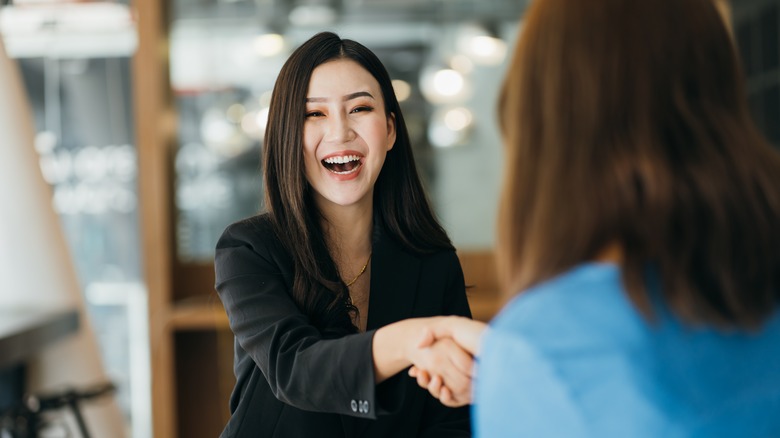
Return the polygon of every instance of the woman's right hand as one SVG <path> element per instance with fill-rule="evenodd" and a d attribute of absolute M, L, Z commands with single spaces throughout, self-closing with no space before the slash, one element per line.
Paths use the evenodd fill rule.
<path fill-rule="evenodd" d="M 418 385 L 426 389 L 443 404 L 450 407 L 462 406 L 471 402 L 471 382 L 473 367 L 473 357 L 478 353 L 481 336 L 487 327 L 485 323 L 462 317 L 449 316 L 432 319 L 431 324 L 427 324 L 418 345 L 421 350 L 428 352 L 437 359 L 428 358 L 427 364 L 421 360 L 413 361 L 413 365 L 408 374 L 417 379 Z"/>
<path fill-rule="evenodd" d="M 471 403 L 471 388 L 473 364 L 473 357 L 453 340 L 445 337 L 429 345 L 419 347 L 412 357 L 413 366 L 410 370 L 410 376 L 416 377 L 419 385 L 427 390 L 444 404 L 451 407 L 462 406 Z"/>
<path fill-rule="evenodd" d="M 486 324 L 463 317 L 447 316 L 438 317 L 414 318 L 399 321 L 380 328 L 375 332 L 372 349 L 374 361 L 376 382 L 380 383 L 400 371 L 412 365 L 414 370 L 425 371 L 418 379 L 418 383 L 425 388 L 435 397 L 448 406 L 461 406 L 471 401 L 471 376 L 473 365 L 473 352 L 478 351 L 479 337 Z"/>

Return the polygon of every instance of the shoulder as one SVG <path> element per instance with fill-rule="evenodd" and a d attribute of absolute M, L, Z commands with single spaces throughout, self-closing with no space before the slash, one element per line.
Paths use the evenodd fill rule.
<path fill-rule="evenodd" d="M 424 251 L 415 250 L 408 245 L 403 243 L 403 239 L 395 235 L 389 230 L 380 216 L 375 218 L 374 238 L 374 251 L 385 255 L 391 259 L 408 263 L 415 264 L 419 263 L 422 268 L 428 272 L 434 271 L 437 275 L 446 272 L 451 271 L 454 266 L 460 269 L 460 262 L 453 248 L 439 247 L 441 248 L 430 248 Z"/>
<path fill-rule="evenodd" d="M 271 221 L 267 214 L 262 214 L 240 220 L 229 225 L 223 232 L 217 243 L 217 249 L 242 243 L 249 246 L 256 245 L 264 246 L 269 243 L 273 243 L 278 240 L 273 228 Z"/>
<path fill-rule="evenodd" d="M 421 285 L 425 285 L 425 287 L 431 287 L 435 284 L 441 284 L 445 289 L 444 293 L 448 294 L 465 287 L 465 283 L 462 270 L 458 256 L 454 250 L 447 249 L 443 249 L 435 252 L 422 255 L 418 255 L 420 260 L 421 276 Z M 456 287 L 456 289 L 451 288 Z"/>
<path fill-rule="evenodd" d="M 267 213 L 241 220 L 230 225 L 223 232 L 217 243 L 215 253 L 215 270 L 218 283 L 224 279 L 244 274 L 248 272 L 279 272 L 292 263 L 289 254 L 275 232 Z"/>
<path fill-rule="evenodd" d="M 499 421 L 500 426 L 515 427 L 533 435 L 546 436 L 553 434 L 563 436 L 589 436 L 590 427 L 603 419 L 601 407 L 620 399 L 623 412 L 631 411 L 634 419 L 644 415 L 642 387 L 636 390 L 634 377 L 640 375 L 644 378 L 642 364 L 646 358 L 648 335 L 647 325 L 628 300 L 622 286 L 620 269 L 614 265 L 588 263 L 576 267 L 525 291 L 509 302 L 492 322 L 481 343 L 478 367 L 477 403 L 479 423 L 486 424 L 486 419 L 514 418 L 514 421 Z M 557 413 L 554 421 L 549 412 Z"/>
<path fill-rule="evenodd" d="M 439 249 L 431 252 L 422 254 L 408 253 L 409 256 L 419 260 L 419 264 L 423 281 L 441 282 L 445 284 L 451 284 L 454 280 L 463 283 L 463 275 L 460 261 L 455 251 L 451 249 Z"/>
<path fill-rule="evenodd" d="M 491 323 L 492 331 L 509 338 L 520 336 L 533 343 L 554 347 L 562 344 L 563 339 L 584 344 L 607 343 L 634 343 L 646 334 L 644 319 L 629 300 L 622 285 L 619 266 L 610 264 L 588 263 L 580 265 L 551 279 L 522 292 L 507 304 Z"/>
<path fill-rule="evenodd" d="M 460 266 L 460 262 L 455 250 L 449 249 L 440 249 L 429 253 L 417 255 L 425 265 L 434 266 L 449 269 L 455 266 Z"/>
<path fill-rule="evenodd" d="M 236 222 L 228 226 L 223 232 L 216 245 L 216 258 L 218 259 L 220 253 L 232 248 L 243 247 L 247 248 L 261 255 L 272 257 L 276 257 L 280 255 L 289 256 L 286 248 L 276 232 L 268 214 L 260 214 Z"/>

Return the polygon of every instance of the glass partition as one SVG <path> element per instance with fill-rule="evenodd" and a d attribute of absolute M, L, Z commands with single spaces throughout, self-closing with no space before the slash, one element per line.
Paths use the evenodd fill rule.
<path fill-rule="evenodd" d="M 390 73 L 410 130 L 416 158 L 434 207 L 459 249 L 492 249 L 501 151 L 495 119 L 495 99 L 525 2 L 494 0 L 487 1 L 419 2 L 361 1 L 321 2 L 245 1 L 203 2 L 175 0 L 170 17 L 170 79 L 179 116 L 178 145 L 175 155 L 176 250 L 179 262 L 210 262 L 217 237 L 229 223 L 262 211 L 262 165 L 260 158 L 271 90 L 281 65 L 294 48 L 320 30 L 331 30 L 365 44 L 379 55 Z"/>

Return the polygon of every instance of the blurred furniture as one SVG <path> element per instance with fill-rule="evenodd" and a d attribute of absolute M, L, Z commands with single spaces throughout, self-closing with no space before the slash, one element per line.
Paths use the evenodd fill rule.
<path fill-rule="evenodd" d="M 473 318 L 477 320 L 488 321 L 498 312 L 503 302 L 503 298 L 500 293 L 500 288 L 495 265 L 495 257 L 492 251 L 484 250 L 480 251 L 459 251 L 458 254 L 464 273 L 465 282 L 467 286 L 467 294 Z"/>
<path fill-rule="evenodd" d="M 0 409 L 7 407 L 19 401 L 26 390 L 25 386 L 26 376 L 26 361 L 47 346 L 69 335 L 76 333 L 79 327 L 78 311 L 74 309 L 50 309 L 46 310 L 27 308 L 22 309 L 10 308 L 0 309 Z"/>

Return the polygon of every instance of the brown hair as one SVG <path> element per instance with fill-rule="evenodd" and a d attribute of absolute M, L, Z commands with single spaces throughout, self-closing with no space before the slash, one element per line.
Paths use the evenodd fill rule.
<path fill-rule="evenodd" d="M 417 173 L 407 128 L 388 73 L 376 55 L 363 45 L 329 32 L 323 32 L 315 35 L 295 50 L 282 67 L 273 90 L 264 147 L 264 179 L 266 208 L 275 231 L 290 253 L 295 265 L 295 275 L 291 295 L 301 309 L 321 331 L 336 336 L 357 330 L 352 324 L 348 312 L 356 313 L 357 309 L 349 303 L 349 291 L 342 281 L 326 245 L 320 225 L 320 214 L 313 200 L 310 186 L 305 176 L 303 152 L 303 126 L 306 112 L 305 101 L 312 72 L 317 66 L 336 59 L 347 59 L 358 63 L 376 79 L 382 92 L 385 114 L 395 116 L 396 142 L 388 153 L 374 188 L 374 219 L 384 227 L 389 235 L 410 252 L 420 254 L 453 249 L 450 239 L 433 214 Z"/>
<path fill-rule="evenodd" d="M 620 244 L 622 277 L 631 300 L 648 316 L 652 315 L 645 280 L 649 268 L 659 275 L 666 304 L 684 320 L 724 326 L 756 326 L 777 307 L 780 264 L 780 157 L 759 134 L 749 116 L 738 59 L 726 28 L 711 0 L 658 0 L 652 1 L 598 0 L 536 0 L 530 9 L 502 90 L 499 113 L 505 143 L 506 163 L 499 226 L 499 261 L 505 283 L 513 291 L 520 291 L 591 259 L 611 244 Z"/>

